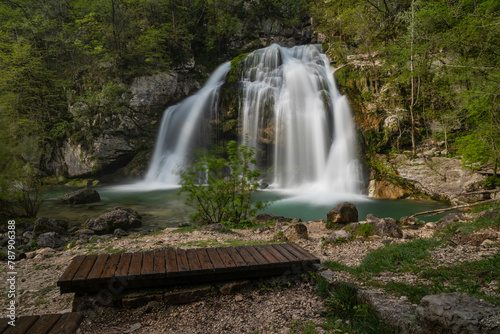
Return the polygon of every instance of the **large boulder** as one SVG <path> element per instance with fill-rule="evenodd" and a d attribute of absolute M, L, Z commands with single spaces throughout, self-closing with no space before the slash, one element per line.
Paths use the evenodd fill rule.
<path fill-rule="evenodd" d="M 100 201 L 100 196 L 98 192 L 96 190 L 88 188 L 84 188 L 64 195 L 61 199 L 63 203 L 70 204 L 84 204 L 89 203 L 96 202 Z"/>
<path fill-rule="evenodd" d="M 142 218 L 135 210 L 128 208 L 115 207 L 112 211 L 106 213 L 94 219 L 90 219 L 84 224 L 84 228 L 92 230 L 97 234 L 110 234 L 119 228 L 126 231 L 130 228 L 140 227 L 142 224 Z"/>
<path fill-rule="evenodd" d="M 48 232 L 40 235 L 38 237 L 37 241 L 38 247 L 43 248 L 49 248 L 56 249 L 64 246 L 66 242 L 58 233 L 54 232 Z"/>
<path fill-rule="evenodd" d="M 67 221 L 58 219 L 39 218 L 35 221 L 34 225 L 33 232 L 34 237 L 37 237 L 42 234 L 50 232 L 54 232 L 60 235 L 66 235 L 68 232 L 68 227 L 69 225 Z"/>
<path fill-rule="evenodd" d="M 486 302 L 478 300 L 466 294 L 455 292 L 453 293 L 444 293 L 436 295 L 425 296 L 421 301 L 416 311 L 416 317 L 423 329 L 423 333 L 434 334 L 476 334 L 496 334 L 500 333 L 500 308 Z"/>
<path fill-rule="evenodd" d="M 395 238 L 402 238 L 403 234 L 402 230 L 398 225 L 396 219 L 388 217 L 389 218 L 380 218 L 372 214 L 368 214 L 366 218 L 368 224 L 370 224 L 375 227 L 379 235 L 392 237 Z"/>
<path fill-rule="evenodd" d="M 344 202 L 339 204 L 332 209 L 327 213 L 327 222 L 337 224 L 348 224 L 354 222 L 358 222 L 358 211 L 355 204 L 348 202 Z"/>

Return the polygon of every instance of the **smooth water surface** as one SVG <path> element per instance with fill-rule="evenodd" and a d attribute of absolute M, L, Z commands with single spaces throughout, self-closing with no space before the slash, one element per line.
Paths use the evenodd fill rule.
<path fill-rule="evenodd" d="M 143 229 L 156 230 L 167 227 L 175 227 L 182 223 L 189 223 L 193 210 L 184 204 L 184 195 L 178 195 L 178 190 L 174 189 L 147 191 L 128 191 L 111 187 L 95 187 L 101 196 L 101 202 L 89 204 L 77 205 L 62 204 L 60 198 L 65 194 L 75 189 L 64 187 L 51 189 L 48 194 L 49 199 L 45 201 L 39 213 L 39 217 L 56 218 L 68 220 L 71 226 L 82 226 L 87 219 L 95 218 L 102 214 L 111 210 L 116 206 L 129 207 L 139 212 L 143 217 Z M 357 205 L 360 220 L 364 219 L 369 212 L 380 217 L 392 217 L 396 219 L 416 213 L 446 207 L 438 202 L 426 201 L 402 200 L 383 200 L 373 199 L 363 196 L 343 197 L 337 199 L 319 200 L 313 205 L 310 197 L 301 198 L 277 191 L 261 191 L 255 196 L 255 200 L 273 201 L 263 212 L 294 218 L 300 218 L 304 221 L 326 219 L 327 212 L 340 202 L 349 201 Z M 432 221 L 438 220 L 439 216 L 428 217 L 424 216 L 419 216 L 421 220 Z"/>

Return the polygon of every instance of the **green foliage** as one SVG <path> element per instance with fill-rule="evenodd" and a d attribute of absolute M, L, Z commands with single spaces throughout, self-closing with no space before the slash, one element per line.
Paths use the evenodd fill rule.
<path fill-rule="evenodd" d="M 180 183 L 181 187 L 180 192 L 187 192 L 186 204 L 194 208 L 196 212 L 193 216 L 192 220 L 199 220 L 209 223 L 218 223 L 226 221 L 236 224 L 246 220 L 255 215 L 256 211 L 264 208 L 265 202 L 252 202 L 252 195 L 257 191 L 259 172 L 251 167 L 257 163 L 253 157 L 254 149 L 244 146 L 239 146 L 233 141 L 228 143 L 227 148 L 228 159 L 218 158 L 212 154 L 205 155 L 197 162 L 180 172 L 181 179 Z"/>
<path fill-rule="evenodd" d="M 15 174 L 12 179 L 6 179 L 0 180 L 0 188 L 1 192 L 0 197 L 0 217 L 4 218 L 4 219 L 16 217 L 36 217 L 39 210 L 44 199 L 45 186 L 41 180 L 36 178 L 30 166 L 26 166 Z"/>
<path fill-rule="evenodd" d="M 376 312 L 367 304 L 361 304 L 358 299 L 357 290 L 355 286 L 347 283 L 337 283 L 333 286 L 323 279 L 319 279 L 317 283 L 317 294 L 324 299 L 329 311 L 327 322 L 322 326 L 328 329 L 342 329 L 340 330 L 356 333 L 364 333 L 369 334 L 373 333 L 388 334 L 397 332 L 384 324 L 378 317 Z M 346 322 L 339 322 L 338 319 L 346 320 Z"/>
<path fill-rule="evenodd" d="M 356 233 L 356 235 L 361 236 L 367 238 L 371 236 L 376 234 L 377 232 L 376 228 L 372 225 L 370 224 L 361 224 L 358 229 Z"/>
<path fill-rule="evenodd" d="M 415 266 L 417 262 L 425 259 L 430 255 L 429 250 L 439 245 L 439 241 L 432 239 L 418 239 L 410 242 L 399 244 L 392 244 L 388 245 L 383 248 L 372 251 L 364 258 L 361 264 L 357 269 L 358 271 L 363 272 L 377 273 L 385 271 L 390 271 L 395 272 L 412 270 Z"/>
<path fill-rule="evenodd" d="M 496 175 L 490 175 L 492 176 L 488 176 L 484 182 L 484 185 L 486 189 L 494 189 L 500 186 L 500 177 Z"/>

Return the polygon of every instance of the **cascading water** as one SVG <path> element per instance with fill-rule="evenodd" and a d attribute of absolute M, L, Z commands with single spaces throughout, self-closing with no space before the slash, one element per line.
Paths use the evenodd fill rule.
<path fill-rule="evenodd" d="M 265 180 L 277 189 L 306 189 L 323 190 L 331 192 L 356 194 L 361 192 L 360 171 L 356 157 L 357 150 L 352 117 L 347 100 L 337 89 L 327 57 L 321 51 L 321 46 L 300 46 L 289 48 L 273 45 L 267 48 L 254 51 L 245 58 L 243 65 L 239 119 L 240 143 L 256 148 L 259 167 L 263 169 Z M 177 170 L 183 166 L 194 148 L 207 141 L 206 131 L 202 131 L 203 120 L 217 117 L 217 92 L 229 70 L 230 64 L 223 64 L 211 77 L 202 90 L 178 105 L 167 109 L 164 116 L 153 158 L 145 182 L 160 187 L 167 185 L 176 185 L 179 180 Z"/>
<path fill-rule="evenodd" d="M 217 92 L 230 68 L 229 62 L 222 65 L 214 72 L 201 90 L 181 103 L 167 109 L 164 113 L 151 163 L 148 170 L 144 183 L 151 187 L 174 187 L 178 185 L 180 178 L 178 174 L 179 169 L 186 164 L 187 160 L 190 156 L 196 147 L 203 147 L 204 118 L 212 116 L 217 109 Z"/>

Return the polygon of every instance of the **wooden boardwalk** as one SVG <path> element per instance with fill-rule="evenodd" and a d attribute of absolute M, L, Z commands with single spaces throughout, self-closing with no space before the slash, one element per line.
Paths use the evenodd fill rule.
<path fill-rule="evenodd" d="M 74 258 L 57 283 L 60 288 L 61 293 L 80 292 L 95 292 L 105 289 L 119 292 L 124 289 L 158 287 L 162 286 L 245 278 L 270 276 L 302 271 L 311 270 L 313 264 L 321 261 L 299 246 L 293 244 L 278 244 L 250 246 L 186 249 L 167 249 L 145 252 L 78 256 Z"/>
<path fill-rule="evenodd" d="M 75 333 L 83 318 L 77 313 L 67 313 L 65 314 L 55 314 L 27 316 L 22 316 L 16 319 L 14 327 L 9 324 L 10 319 L 4 318 L 0 319 L 0 334 L 68 334 Z"/>

